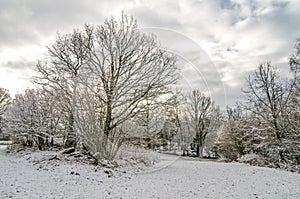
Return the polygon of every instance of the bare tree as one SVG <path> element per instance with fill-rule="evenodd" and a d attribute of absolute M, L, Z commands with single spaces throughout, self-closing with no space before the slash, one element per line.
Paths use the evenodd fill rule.
<path fill-rule="evenodd" d="M 141 136 L 149 137 L 150 138 L 156 135 L 162 131 L 165 119 L 165 111 L 163 106 L 164 102 L 159 99 L 154 102 L 150 102 L 147 98 L 144 103 L 145 106 L 144 111 L 141 112 L 135 116 L 135 120 L 137 124 L 137 125 L 141 127 Z"/>
<path fill-rule="evenodd" d="M 211 120 L 209 119 L 209 115 L 210 115 L 213 108 L 213 102 L 210 97 L 207 97 L 198 90 L 194 90 L 190 96 L 188 96 L 188 109 L 189 111 L 190 121 L 194 129 L 195 133 L 195 138 L 194 140 L 196 144 L 197 156 L 202 158 L 203 154 L 203 147 L 206 137 L 209 132 L 209 128 Z"/>
<path fill-rule="evenodd" d="M 87 48 L 91 43 L 91 39 L 92 29 L 86 24 L 84 31 L 75 30 L 70 34 L 62 35 L 58 34 L 55 43 L 49 46 L 48 45 L 48 50 L 50 58 L 50 63 L 45 63 L 39 62 L 36 67 L 39 74 L 39 76 L 35 77 L 35 83 L 41 85 L 50 92 L 58 98 L 56 99 L 61 102 L 58 107 L 67 114 L 68 124 L 65 145 L 70 146 L 76 144 L 75 140 L 76 134 L 74 117 L 76 109 L 76 96 L 78 81 L 81 69 L 84 65 L 86 61 L 87 55 Z"/>
<path fill-rule="evenodd" d="M 288 85 L 285 87 L 279 77 L 277 70 L 268 62 L 260 65 L 257 71 L 255 71 L 253 75 L 248 77 L 248 88 L 242 91 L 246 94 L 247 101 L 244 106 L 244 108 L 258 116 L 263 120 L 267 122 L 274 131 L 277 141 L 281 142 L 285 132 L 285 127 L 283 121 L 284 111 L 286 110 L 286 106 L 291 94 L 290 89 Z"/>
<path fill-rule="evenodd" d="M 172 141 L 177 143 L 180 148 L 183 146 L 183 148 L 185 148 L 185 144 L 186 138 L 184 134 L 183 123 L 182 119 L 183 103 L 183 99 L 184 97 L 180 91 L 175 91 L 177 92 L 173 92 L 171 97 L 166 101 L 165 106 L 164 104 L 166 114 L 165 115 L 165 125 L 164 129 L 166 132 L 164 133 L 167 133 L 167 137 L 169 140 L 170 145 L 170 149 L 174 148 L 172 147 Z"/>
<path fill-rule="evenodd" d="M 247 90 L 244 90 L 247 100 L 244 105 L 244 108 L 250 112 L 252 119 L 257 122 L 252 122 L 253 128 L 253 132 L 261 137 L 259 147 L 262 150 L 256 150 L 265 157 L 270 159 L 272 161 L 279 159 L 280 162 L 295 161 L 296 156 L 290 154 L 295 152 L 293 151 L 297 151 L 297 145 L 299 145 L 298 132 L 294 127 L 295 122 L 299 121 L 299 117 L 294 117 L 293 110 L 291 109 L 293 102 L 293 97 L 295 89 L 295 84 L 281 78 L 280 77 L 276 69 L 268 62 L 260 65 L 257 71 L 255 71 L 253 75 L 249 76 L 248 81 L 248 86 Z"/>
<path fill-rule="evenodd" d="M 297 53 L 290 58 L 290 64 L 291 70 L 294 74 L 294 78 L 290 79 L 285 79 L 279 76 L 279 71 L 268 62 L 260 65 L 256 71 L 247 78 L 247 87 L 244 91 L 247 100 L 241 104 L 243 109 L 238 109 L 235 115 L 236 110 L 230 109 L 227 111 L 229 119 L 224 123 L 224 127 L 219 136 L 217 144 L 219 149 L 219 153 L 229 159 L 236 159 L 244 155 L 246 155 L 242 161 L 249 161 L 255 164 L 266 165 L 285 168 L 291 166 L 297 169 L 300 162 L 299 149 L 299 120 L 299 73 L 299 54 L 300 44 L 298 39 L 296 46 Z"/>
<path fill-rule="evenodd" d="M 226 111 L 228 120 L 229 119 L 237 119 L 242 117 L 242 109 L 241 111 L 242 107 L 238 105 L 237 106 L 233 108 L 233 107 L 226 106 Z"/>
<path fill-rule="evenodd" d="M 90 35 L 91 40 L 86 44 L 79 44 L 84 47 L 85 57 L 84 66 L 82 70 L 82 75 L 79 76 L 78 81 L 80 89 L 88 91 L 86 98 L 95 97 L 97 107 L 96 109 L 100 115 L 99 132 L 103 133 L 102 144 L 103 149 L 108 149 L 110 135 L 124 123 L 138 114 L 145 111 L 145 103 L 147 99 L 149 103 L 155 103 L 156 99 L 168 92 L 168 86 L 176 82 L 178 76 L 177 71 L 176 62 L 174 56 L 161 48 L 153 35 L 147 35 L 141 32 L 137 28 L 137 22 L 123 13 L 118 22 L 113 18 L 106 20 L 103 25 L 87 29 L 85 35 Z"/>
<path fill-rule="evenodd" d="M 288 122 L 287 123 L 289 134 L 288 150 L 288 154 L 287 154 L 291 160 L 295 163 L 299 165 L 300 163 L 300 150 L 298 146 L 300 145 L 299 133 L 300 131 L 300 38 L 296 40 L 295 48 L 296 52 L 291 56 L 289 61 L 291 71 L 294 73 L 294 77 L 290 84 L 292 88 L 291 92 L 291 96 L 289 101 L 287 105 L 286 117 Z"/>
<path fill-rule="evenodd" d="M 297 40 L 295 46 L 295 50 L 296 50 L 295 54 L 291 55 L 290 59 L 289 60 L 290 67 L 291 71 L 298 75 L 299 75 L 300 69 L 300 38 L 298 39 Z"/>
<path fill-rule="evenodd" d="M 291 71 L 294 73 L 294 78 L 291 82 L 292 87 L 293 87 L 291 95 L 291 100 L 289 101 L 287 115 L 289 123 L 290 130 L 292 131 L 299 132 L 300 130 L 300 121 L 299 117 L 300 113 L 300 78 L 299 74 L 300 70 L 300 37 L 296 42 L 295 47 L 296 51 L 290 58 L 289 62 Z"/>
<path fill-rule="evenodd" d="M 3 119 L 3 115 L 11 101 L 11 98 L 9 93 L 8 90 L 4 89 L 5 88 L 0 88 L 0 134 L 2 133 L 3 123 L 4 122 Z"/>
<path fill-rule="evenodd" d="M 11 98 L 9 93 L 8 90 L 4 89 L 5 88 L 0 88 L 0 116 L 3 115 L 3 114 L 7 108 L 7 107 L 10 103 L 11 102 Z"/>
<path fill-rule="evenodd" d="M 62 36 L 58 35 L 56 42 L 48 48 L 50 54 L 51 60 L 50 64 L 38 64 L 37 68 L 41 75 L 36 78 L 36 82 L 46 87 L 52 88 L 56 90 L 56 96 L 62 99 L 62 109 L 69 114 L 69 134 L 76 133 L 74 124 L 78 127 L 83 123 L 81 115 L 86 111 L 90 110 L 96 112 L 98 123 L 94 122 L 99 129 L 96 131 L 103 133 L 102 142 L 102 147 L 104 150 L 108 149 L 109 138 L 122 124 L 140 113 L 145 111 L 145 100 L 153 104 L 158 97 L 168 93 L 168 86 L 176 82 L 178 76 L 175 58 L 172 54 L 161 48 L 153 35 L 147 35 L 139 31 L 136 20 L 123 13 L 118 21 L 113 18 L 107 19 L 103 25 L 93 27 L 86 25 L 84 30 L 80 31 L 76 30 L 71 34 Z M 85 97 L 95 100 L 89 102 L 98 107 L 81 107 Z M 81 120 L 77 122 L 75 118 L 81 118 Z M 77 114 L 77 110 L 82 111 Z M 79 97 L 81 101 L 77 101 Z"/>
<path fill-rule="evenodd" d="M 210 113 L 208 116 L 209 121 L 208 133 L 205 140 L 204 147 L 206 154 L 207 157 L 211 157 L 215 158 L 217 154 L 216 153 L 215 146 L 216 148 L 215 144 L 218 138 L 218 133 L 222 130 L 225 117 L 224 116 L 223 111 L 221 111 L 220 107 L 216 105 L 213 105 Z"/>

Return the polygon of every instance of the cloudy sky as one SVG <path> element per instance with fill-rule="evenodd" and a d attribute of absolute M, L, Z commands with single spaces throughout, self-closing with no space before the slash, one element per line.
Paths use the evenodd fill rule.
<path fill-rule="evenodd" d="M 180 0 L 55 0 L 0 0 L 0 87 L 9 89 L 12 94 L 18 93 L 31 86 L 30 79 L 34 72 L 34 67 L 37 60 L 43 60 L 47 53 L 45 46 L 53 41 L 57 32 L 62 33 L 68 33 L 74 28 L 81 28 L 84 23 L 95 24 L 100 24 L 110 15 L 119 16 L 122 10 L 126 13 L 135 17 L 142 31 L 155 33 L 163 46 L 178 55 L 182 79 L 179 86 L 185 90 L 197 88 L 210 95 L 222 106 L 233 104 L 241 92 L 241 88 L 245 83 L 245 77 L 255 69 L 259 63 L 270 61 L 280 69 L 282 73 L 286 73 L 288 58 L 293 52 L 295 40 L 300 37 L 300 1 L 296 0 Z"/>

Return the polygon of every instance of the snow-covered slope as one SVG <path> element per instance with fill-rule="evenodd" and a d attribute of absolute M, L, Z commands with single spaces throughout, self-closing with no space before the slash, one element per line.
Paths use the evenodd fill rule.
<path fill-rule="evenodd" d="M 176 156 L 171 156 L 160 154 L 161 162 L 154 167 L 145 169 L 137 173 L 130 171 L 125 173 L 121 168 L 117 171 L 112 171 L 112 177 L 106 169 L 95 169 L 93 165 L 82 164 L 72 161 L 49 159 L 53 154 L 46 152 L 34 152 L 21 155 L 12 155 L 0 153 L 0 198 L 113 198 L 300 198 L 300 174 L 265 168 L 253 167 L 236 163 L 222 163 L 206 161 L 198 161 L 179 158 Z"/>

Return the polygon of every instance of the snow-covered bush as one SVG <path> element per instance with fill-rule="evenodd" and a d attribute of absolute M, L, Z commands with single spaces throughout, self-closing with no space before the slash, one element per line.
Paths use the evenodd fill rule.
<path fill-rule="evenodd" d="M 117 158 L 118 162 L 122 162 L 123 166 L 132 166 L 136 165 L 141 164 L 144 166 L 150 166 L 159 161 L 159 155 L 150 150 L 148 150 L 144 148 L 131 145 L 123 145 L 117 155 L 116 160 Z"/>
<path fill-rule="evenodd" d="M 253 166 L 267 166 L 268 164 L 267 160 L 263 157 L 253 153 L 248 154 L 244 155 L 237 159 L 238 161 L 239 162 L 249 164 Z"/>
<path fill-rule="evenodd" d="M 249 132 L 250 130 L 247 124 L 249 121 L 245 119 L 241 118 L 237 119 L 230 119 L 224 123 L 222 130 L 220 133 L 216 144 L 217 146 L 218 155 L 219 155 L 221 159 L 228 161 L 235 161 L 240 157 L 245 154 L 249 151 L 250 143 L 250 137 Z"/>
<path fill-rule="evenodd" d="M 17 94 L 8 109 L 5 115 L 5 119 L 7 120 L 7 126 L 5 131 L 16 138 L 21 143 L 26 146 L 32 146 L 36 145 L 41 151 L 53 144 L 53 138 L 61 133 L 62 129 L 61 117 L 61 113 L 55 109 L 57 102 L 47 93 L 41 89 L 27 89 L 24 94 Z"/>

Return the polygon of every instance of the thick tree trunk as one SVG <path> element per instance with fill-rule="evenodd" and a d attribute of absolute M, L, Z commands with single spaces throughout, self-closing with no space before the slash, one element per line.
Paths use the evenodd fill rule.
<path fill-rule="evenodd" d="M 111 99 L 111 94 L 108 95 L 108 100 L 106 108 L 106 115 L 104 127 L 104 134 L 102 146 L 105 154 L 107 155 L 108 149 L 109 135 L 111 134 L 112 128 L 111 126 L 112 122 L 112 116 Z"/>
<path fill-rule="evenodd" d="M 200 154 L 200 145 L 198 143 L 196 146 L 196 154 L 198 158 Z"/>
<path fill-rule="evenodd" d="M 65 144 L 65 146 L 70 147 L 76 147 L 77 143 L 77 138 L 75 126 L 75 120 L 76 102 L 76 98 L 77 80 L 77 73 L 75 70 L 73 81 L 73 88 L 71 109 L 69 117 L 69 127 Z"/>
<path fill-rule="evenodd" d="M 203 158 L 203 145 L 201 145 L 199 151 L 199 156 L 197 157 L 202 158 Z"/>
<path fill-rule="evenodd" d="M 202 158 L 203 156 L 203 141 L 204 143 L 203 138 L 203 132 L 198 132 L 196 135 L 196 153 L 197 157 Z"/>
<path fill-rule="evenodd" d="M 2 116 L 0 116 L 0 134 L 2 134 Z"/>
<path fill-rule="evenodd" d="M 197 157 L 202 158 L 203 158 L 203 144 L 199 143 L 196 145 L 196 151 Z"/>
<path fill-rule="evenodd" d="M 66 137 L 65 143 L 65 147 L 76 147 L 76 136 L 74 130 L 75 132 L 75 128 L 74 115 L 72 111 L 69 115 L 68 127 L 68 131 Z"/>
<path fill-rule="evenodd" d="M 102 147 L 104 151 L 102 152 L 106 153 L 108 149 L 109 136 L 111 129 L 110 131 L 109 127 L 106 127 L 104 131 L 103 139 L 102 143 Z"/>

